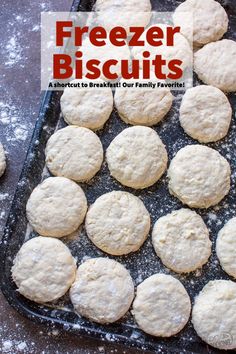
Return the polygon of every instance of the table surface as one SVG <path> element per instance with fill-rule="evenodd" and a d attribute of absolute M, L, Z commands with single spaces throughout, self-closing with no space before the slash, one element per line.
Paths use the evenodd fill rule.
<path fill-rule="evenodd" d="M 13 1 L 1 0 L 0 9 L 0 73 L 1 77 L 0 88 L 0 140 L 4 147 L 7 157 L 7 169 L 0 182 L 0 236 L 3 230 L 17 183 L 27 151 L 39 109 L 40 95 L 40 11 L 69 11 L 72 0 L 17 0 Z M 2 294 L 0 294 L 0 352 L 9 354 L 24 353 L 64 354 L 69 353 L 136 353 L 139 351 L 112 344 L 86 338 L 79 338 L 51 327 L 36 324 L 24 318 L 8 305 Z"/>

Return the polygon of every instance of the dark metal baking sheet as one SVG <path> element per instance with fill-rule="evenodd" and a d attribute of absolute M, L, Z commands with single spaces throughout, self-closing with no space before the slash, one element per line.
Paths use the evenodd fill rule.
<path fill-rule="evenodd" d="M 43 99 L 39 116 L 14 198 L 6 226 L 0 251 L 1 283 L 2 290 L 10 304 L 22 314 L 34 321 L 56 324 L 73 333 L 96 337 L 158 352 L 167 353 L 173 352 L 204 353 L 218 353 L 222 352 L 204 344 L 194 331 L 190 321 L 181 333 L 167 339 L 155 338 L 146 334 L 137 328 L 129 313 L 119 322 L 105 326 L 93 323 L 75 314 L 69 301 L 67 295 L 55 304 L 42 306 L 29 301 L 19 294 L 11 278 L 11 272 L 12 262 L 18 250 L 26 238 L 35 236 L 28 227 L 25 212 L 25 205 L 32 190 L 47 174 L 44 161 L 44 151 L 47 140 L 57 128 L 65 125 L 60 115 L 60 106 L 59 102 L 61 93 L 48 91 Z M 117 260 L 123 264 L 129 269 L 136 285 L 152 274 L 160 271 L 175 276 L 184 284 L 190 295 L 192 302 L 195 296 L 210 279 L 230 279 L 222 270 L 216 257 L 214 245 L 217 232 L 228 219 L 236 215 L 236 127 L 235 116 L 236 98 L 235 94 L 229 94 L 229 98 L 233 108 L 233 115 L 232 122 L 228 136 L 220 142 L 207 145 L 218 150 L 230 162 L 232 169 L 232 181 L 230 193 L 218 206 L 207 210 L 197 210 L 206 222 L 210 230 L 210 236 L 213 242 L 213 251 L 209 262 L 202 269 L 185 276 L 179 275 L 165 268 L 155 254 L 149 237 L 141 249 L 133 254 L 121 257 L 109 257 Z M 140 197 L 144 202 L 151 215 L 152 224 L 161 216 L 182 206 L 180 202 L 168 193 L 168 189 L 166 175 L 157 183 L 148 189 L 136 191 L 122 186 L 110 176 L 105 161 L 101 170 L 89 184 L 82 184 L 90 205 L 97 197 L 111 190 L 126 190 Z M 180 126 L 178 118 L 178 110 L 181 99 L 181 92 L 174 92 L 175 98 L 173 106 L 166 118 L 161 123 L 154 127 L 167 147 L 170 160 L 179 149 L 185 145 L 198 143 L 185 134 Z M 80 236 L 76 234 L 63 240 L 68 246 L 79 263 L 88 257 L 107 256 L 88 241 L 83 227 L 79 230 Z M 101 139 L 105 150 L 113 138 L 127 126 L 119 118 L 115 108 L 110 118 L 103 130 L 97 132 Z M 236 39 L 236 5 L 234 1 L 225 2 L 224 4 L 230 19 L 230 28 L 224 38 Z M 173 11 L 181 1 L 167 0 L 155 0 L 151 3 L 156 11 Z M 75 0 L 72 7 L 73 12 L 77 9 L 89 11 L 94 1 L 83 1 Z M 195 85 L 199 83 L 195 77 Z"/>

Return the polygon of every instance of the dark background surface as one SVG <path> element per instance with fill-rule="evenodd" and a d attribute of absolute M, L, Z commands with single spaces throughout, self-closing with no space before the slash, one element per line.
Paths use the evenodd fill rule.
<path fill-rule="evenodd" d="M 7 153 L 7 170 L 0 182 L 0 236 L 2 232 L 25 157 L 39 109 L 40 97 L 40 11 L 69 11 L 72 0 L 15 0 L 0 0 L 0 18 L 1 22 L 0 33 L 1 37 L 0 50 L 0 73 L 1 77 L 0 88 L 0 139 Z M 0 296 L 0 352 L 13 354 L 18 353 L 42 353 L 46 354 L 57 353 L 61 354 L 68 353 L 138 353 L 138 350 L 129 350 L 114 344 L 107 344 L 89 339 L 79 338 L 60 331 L 52 327 L 48 328 L 44 325 L 38 325 L 23 318 L 7 304 L 4 298 Z M 175 0 L 166 0 L 173 4 Z M 175 1 L 176 6 L 182 1 Z"/>
<path fill-rule="evenodd" d="M 0 7 L 0 116 L 0 140 L 4 146 L 7 156 L 7 170 L 0 182 L 0 235 L 2 235 L 3 229 L 22 167 L 38 113 L 41 94 L 40 85 L 40 11 L 69 11 L 73 0 L 0 0 Z M 36 324 L 24 318 L 9 306 L 4 297 L 0 293 L 0 352 L 12 354 L 19 353 L 65 354 L 84 353 L 137 353 L 137 350 L 126 350 L 125 347 L 77 337 L 45 326 Z"/>

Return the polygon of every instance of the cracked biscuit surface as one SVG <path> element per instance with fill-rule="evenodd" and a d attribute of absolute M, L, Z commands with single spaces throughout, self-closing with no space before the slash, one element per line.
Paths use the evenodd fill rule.
<path fill-rule="evenodd" d="M 114 255 L 121 255 L 136 251 L 139 249 L 147 237 L 150 227 L 150 216 L 142 201 L 137 197 L 129 193 L 121 191 L 113 191 L 99 197 L 89 209 L 86 218 L 86 232 L 91 241 L 99 248 L 105 252 Z"/>
<path fill-rule="evenodd" d="M 154 125 L 161 121 L 168 112 L 172 105 L 173 97 L 169 88 L 162 87 L 153 89 L 136 87 L 132 88 L 128 87 L 128 88 L 121 87 L 116 89 L 114 99 L 115 105 L 122 120 L 129 124 L 135 125 L 139 125 L 150 126 Z M 121 83 L 126 80 L 121 79 Z"/>
<path fill-rule="evenodd" d="M 95 87 L 91 88 L 73 87 L 66 87 L 61 97 L 60 101 L 62 113 L 64 120 L 69 124 L 87 128 L 94 130 L 101 129 L 108 119 L 112 111 L 113 107 L 113 97 L 111 88 L 107 87 Z M 79 80 L 74 80 L 70 82 L 73 84 L 79 82 Z M 104 82 L 101 79 L 99 82 L 100 83 Z"/>
<path fill-rule="evenodd" d="M 56 300 L 65 294 L 75 279 L 76 267 L 76 263 L 69 250 L 60 240 L 48 237 L 37 236 L 24 243 L 16 255 L 12 269 L 12 277 L 18 288 L 18 291 L 27 298 L 33 301 L 40 303 Z"/>
<path fill-rule="evenodd" d="M 213 280 L 206 284 L 200 293 L 196 296 L 193 307 L 192 314 L 192 321 L 194 328 L 203 341 L 214 347 L 227 350 L 236 348 L 236 321 L 235 317 L 236 309 L 236 283 L 228 280 Z"/>
<path fill-rule="evenodd" d="M 223 91 L 228 92 L 232 92 L 236 91 L 236 73 L 235 68 L 236 46 L 236 42 L 232 40 L 226 39 L 206 44 L 203 48 L 199 49 L 194 55 L 194 70 L 197 74 L 200 80 L 209 85 L 215 86 Z"/>
<path fill-rule="evenodd" d="M 188 39 L 193 41 L 194 46 L 201 46 L 207 43 L 219 40 L 224 34 L 227 30 L 228 26 L 228 17 L 226 12 L 219 2 L 212 0 L 206 0 L 202 1 L 196 0 L 186 0 L 178 6 L 173 15 L 173 18 L 175 26 L 180 25 L 180 30 L 183 35 Z"/>
<path fill-rule="evenodd" d="M 93 258 L 86 261 L 79 266 L 77 272 L 75 281 L 70 290 L 70 298 L 73 304 L 75 311 L 81 315 L 88 318 L 93 321 L 100 323 L 112 323 L 123 317 L 128 310 L 133 300 L 134 294 L 134 285 L 131 277 L 127 269 L 122 264 L 110 259 L 100 257 L 102 258 Z"/>
<path fill-rule="evenodd" d="M 216 250 L 217 256 L 224 271 L 235 278 L 236 278 L 236 217 L 235 217 L 231 219 L 230 219 L 219 232 L 218 235 L 216 243 Z"/>
<path fill-rule="evenodd" d="M 196 212 L 189 209 L 182 208 L 159 218 L 155 223 L 152 234 L 152 242 L 157 255 L 159 256 L 165 266 L 179 273 L 187 273 L 197 269 L 207 262 L 211 252 L 211 242 L 209 238 L 209 232 L 202 218 Z"/>
<path fill-rule="evenodd" d="M 46 179 L 33 190 L 28 200 L 26 207 L 27 218 L 34 229 L 36 231 L 42 236 L 61 237 L 68 235 L 77 230 L 83 221 L 87 210 L 87 202 L 86 197 L 82 189 L 75 182 L 63 177 L 50 177 Z"/>
<path fill-rule="evenodd" d="M 208 208 L 217 204 L 228 194 L 230 187 L 230 180 L 231 170 L 228 161 L 217 151 L 204 145 L 188 145 L 179 150 L 171 162 L 168 170 L 169 188 L 170 193 L 177 197 L 182 203 L 195 208 Z"/>
<path fill-rule="evenodd" d="M 113 139 L 108 148 L 106 153 L 106 157 L 111 175 L 121 183 L 124 185 L 137 189 L 145 188 L 157 182 L 166 170 L 168 157 L 165 147 L 155 130 L 148 127 L 140 126 L 135 126 L 125 129 Z"/>
<path fill-rule="evenodd" d="M 163 274 L 159 273 L 160 274 L 155 274 L 146 279 L 140 284 L 137 287 L 136 296 L 133 305 L 132 312 L 139 327 L 145 332 L 154 336 L 169 337 L 181 331 L 188 321 L 191 309 L 191 305 L 189 295 L 180 281 L 170 275 Z"/>
<path fill-rule="evenodd" d="M 188 135 L 202 143 L 206 143 L 218 141 L 226 136 L 228 132 L 232 115 L 232 109 L 228 99 L 224 93 L 216 87 L 205 85 L 201 85 L 188 89 L 185 93 L 182 100 L 180 108 L 180 124 Z"/>
<path fill-rule="evenodd" d="M 94 177 L 101 167 L 103 159 L 103 148 L 100 140 L 96 134 L 87 128 L 74 126 L 69 126 L 59 130 L 50 137 L 47 143 L 45 151 L 46 159 L 46 164 L 52 175 L 65 177 L 76 181 L 77 182 L 85 182 Z"/>

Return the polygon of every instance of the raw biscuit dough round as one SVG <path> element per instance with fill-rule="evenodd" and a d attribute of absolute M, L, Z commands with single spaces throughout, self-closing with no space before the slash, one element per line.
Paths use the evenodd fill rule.
<path fill-rule="evenodd" d="M 175 26 L 180 25 L 181 29 L 180 30 L 183 35 L 188 39 L 193 41 L 194 46 L 201 46 L 207 43 L 219 40 L 224 34 L 227 30 L 228 26 L 228 17 L 226 12 L 219 2 L 212 0 L 206 0 L 202 1 L 196 0 L 186 0 L 177 7 L 173 15 L 173 18 Z"/>
<path fill-rule="evenodd" d="M 200 80 L 209 85 L 215 86 L 223 91 L 227 92 L 231 92 L 236 91 L 236 72 L 235 68 L 236 48 L 236 42 L 228 39 L 224 39 L 219 41 L 210 43 L 206 45 L 194 54 L 194 70 L 197 74 Z"/>
<path fill-rule="evenodd" d="M 114 255 L 124 255 L 138 250 L 146 239 L 150 228 L 150 216 L 142 201 L 137 197 L 128 192 L 118 191 L 112 191 L 99 197 L 89 209 L 86 218 L 86 232 L 91 241 L 99 248 L 105 252 Z"/>
<path fill-rule="evenodd" d="M 165 147 L 155 130 L 148 127 L 140 126 L 133 126 L 125 129 L 113 139 L 108 148 L 106 154 L 109 169 L 112 176 L 124 185 L 137 189 L 142 189 L 152 185 L 162 176 L 166 169 L 168 157 Z"/>
<path fill-rule="evenodd" d="M 6 159 L 4 149 L 2 144 L 0 142 L 0 177 L 2 176 L 5 171 L 6 167 Z"/>
<path fill-rule="evenodd" d="M 77 313 L 94 321 L 100 323 L 112 323 L 123 317 L 128 310 L 133 300 L 134 294 L 134 285 L 131 277 L 127 269 L 122 264 L 110 259 L 101 257 L 90 259 L 81 264 L 78 268 L 75 281 L 70 290 L 70 298 Z"/>
<path fill-rule="evenodd" d="M 203 341 L 214 347 L 227 350 L 236 348 L 236 283 L 228 280 L 214 280 L 207 283 L 195 299 L 192 312 L 192 321 L 194 328 Z"/>
<path fill-rule="evenodd" d="M 156 124 L 162 120 L 164 116 L 168 113 L 172 105 L 173 97 L 169 88 L 162 87 L 156 89 L 144 88 L 129 88 L 120 87 L 116 89 L 114 99 L 115 105 L 122 120 L 128 124 L 137 125 L 151 126 Z M 121 82 L 125 81 L 123 78 Z"/>
<path fill-rule="evenodd" d="M 129 28 L 134 26 L 137 27 L 146 27 L 150 20 L 151 16 L 151 5 L 150 0 L 141 0 L 143 1 L 131 0 L 128 1 L 124 0 L 97 0 L 95 3 L 94 9 L 97 13 L 100 23 L 108 29 L 111 29 L 115 26 L 121 26 L 127 30 L 125 31 L 129 31 Z"/>
<path fill-rule="evenodd" d="M 150 52 L 149 60 L 154 60 L 156 55 L 161 55 L 162 59 L 166 60 L 167 64 L 171 60 L 177 59 L 182 61 L 181 67 L 183 70 L 188 67 L 192 67 L 193 55 L 192 50 L 188 41 L 181 33 L 175 33 L 174 38 L 174 46 L 168 46 L 164 43 L 166 43 L 166 31 L 167 25 L 163 24 L 155 24 L 149 27 L 150 28 L 156 26 L 162 28 L 164 36 L 164 40 L 163 45 L 156 47 L 151 45 L 144 40 L 146 40 L 146 33 L 148 29 L 144 31 L 144 33 L 140 36 L 140 40 L 145 41 L 145 42 L 144 46 L 137 46 L 132 48 L 132 53 L 135 59 L 139 59 L 141 64 L 143 59 L 143 52 L 146 51 Z M 163 72 L 165 70 L 163 67 Z"/>
<path fill-rule="evenodd" d="M 204 85 L 201 85 L 188 89 L 185 93 L 182 100 L 180 108 L 180 124 L 188 135 L 202 143 L 214 142 L 223 138 L 227 135 L 231 120 L 232 110 L 230 103 L 224 93 L 216 87 Z"/>
<path fill-rule="evenodd" d="M 178 273 L 187 273 L 195 270 L 207 262 L 211 252 L 211 242 L 209 238 L 209 232 L 202 218 L 194 211 L 182 208 L 182 209 L 170 213 L 158 219 L 154 226 L 152 234 L 152 242 L 157 255 L 159 256 L 165 266 Z"/>
<path fill-rule="evenodd" d="M 45 151 L 46 159 L 46 164 L 51 173 L 56 176 L 60 176 L 69 178 L 78 182 L 84 182 L 90 180 L 98 172 L 101 167 L 103 159 L 103 148 L 100 140 L 96 134 L 87 128 L 74 126 L 69 126 L 59 130 L 50 137 L 47 143 Z"/>
<path fill-rule="evenodd" d="M 28 200 L 26 207 L 27 217 L 34 230 L 43 236 L 60 237 L 68 235 L 76 230 L 80 226 L 84 219 L 87 209 L 87 201 L 84 193 L 80 186 L 78 186 L 75 182 L 63 177 L 50 177 L 46 179 L 33 190 Z"/>
<path fill-rule="evenodd" d="M 146 279 L 140 284 L 137 287 L 136 296 L 133 305 L 132 314 L 133 314 L 138 325 L 144 332 L 154 336 L 169 337 L 181 331 L 188 321 L 190 315 L 191 307 L 190 299 L 188 294 L 181 282 L 172 276 L 159 273 L 160 274 L 155 274 Z"/>
<path fill-rule="evenodd" d="M 61 108 L 64 120 L 69 124 L 75 125 L 95 130 L 101 129 L 110 116 L 113 108 L 113 98 L 112 91 L 110 87 L 91 88 L 73 87 L 66 87 L 61 97 L 60 104 L 61 102 Z M 75 83 L 80 80 L 74 80 L 70 83 Z"/>
<path fill-rule="evenodd" d="M 168 170 L 169 188 L 170 193 L 177 197 L 182 203 L 195 208 L 208 208 L 217 204 L 228 194 L 230 187 L 230 178 L 231 170 L 228 161 L 217 151 L 206 146 L 198 145 L 189 145 L 179 150 L 171 162 Z"/>
<path fill-rule="evenodd" d="M 18 288 L 18 291 L 27 298 L 33 301 L 40 303 L 49 302 L 57 299 L 64 295 L 70 287 L 75 278 L 76 270 L 76 263 L 69 250 L 60 240 L 48 237 L 37 236 L 24 243 L 16 255 L 12 269 L 12 277 Z"/>
<path fill-rule="evenodd" d="M 216 250 L 217 256 L 224 271 L 235 278 L 236 278 L 236 217 L 235 217 L 231 219 L 230 219 L 219 232 L 218 235 L 216 243 Z"/>

